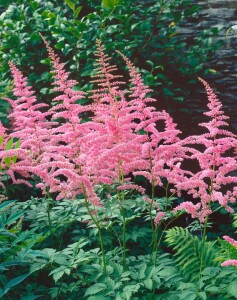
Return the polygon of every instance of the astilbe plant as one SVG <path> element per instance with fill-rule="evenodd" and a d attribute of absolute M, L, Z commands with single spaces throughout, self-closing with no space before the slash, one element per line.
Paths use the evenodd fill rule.
<path fill-rule="evenodd" d="M 143 138 L 139 162 L 142 167 L 133 170 L 133 176 L 142 176 L 150 182 L 151 186 L 151 195 L 149 211 L 152 231 L 152 246 L 153 260 L 156 265 L 159 241 L 158 240 L 159 228 L 163 220 L 169 218 L 166 213 L 171 205 L 170 200 L 177 191 L 171 188 L 175 184 L 184 180 L 185 172 L 180 167 L 182 161 L 187 156 L 181 144 L 179 144 L 180 139 L 179 136 L 180 132 L 177 128 L 170 115 L 165 110 L 161 111 L 157 111 L 150 103 L 157 101 L 149 96 L 151 90 L 144 83 L 141 75 L 129 59 L 119 52 L 125 61 L 129 71 L 130 79 L 130 84 L 129 95 L 130 99 L 129 104 L 134 114 L 136 122 L 135 131 L 138 135 L 142 134 Z M 155 186 L 163 189 L 166 198 L 164 206 L 155 201 Z M 153 206 L 156 210 L 156 216 L 153 215 Z"/>
<path fill-rule="evenodd" d="M 58 200 L 64 198 L 74 199 L 77 195 L 84 194 L 88 201 L 92 203 L 96 206 L 101 206 L 100 201 L 94 191 L 94 186 L 97 181 L 95 175 L 92 171 L 91 166 L 93 159 L 89 154 L 91 136 L 95 130 L 93 128 L 93 122 L 84 122 L 81 116 L 83 113 L 92 111 L 91 105 L 81 105 L 78 101 L 85 97 L 85 93 L 73 89 L 77 83 L 75 80 L 69 80 L 69 72 L 66 72 L 64 68 L 64 64 L 60 62 L 59 58 L 44 39 L 52 64 L 53 70 L 53 91 L 61 94 L 52 100 L 54 104 L 50 111 L 52 121 L 57 121 L 57 125 L 52 130 L 52 138 L 56 146 L 51 147 L 50 151 L 55 151 L 63 156 L 69 162 L 62 167 L 58 167 L 53 176 L 58 178 L 61 174 L 66 179 L 61 181 L 59 186 L 50 190 L 56 192 L 60 192 L 57 197 Z"/>
<path fill-rule="evenodd" d="M 151 89 L 144 85 L 140 74 L 136 70 L 132 63 L 121 53 L 119 53 L 124 59 L 129 70 L 131 87 L 127 91 L 119 75 L 113 73 L 117 71 L 117 67 L 109 64 L 109 57 L 104 53 L 104 49 L 100 41 L 97 41 L 97 48 L 96 79 L 91 82 L 98 84 L 99 89 L 93 91 L 92 97 L 94 101 L 93 107 L 94 115 L 93 120 L 97 127 L 99 133 L 94 141 L 96 145 L 89 148 L 94 152 L 94 157 L 95 169 L 99 177 L 108 177 L 112 184 L 115 180 L 119 183 L 118 190 L 129 189 L 133 188 L 144 194 L 142 188 L 130 182 L 130 174 L 136 175 L 142 175 L 150 181 L 153 186 L 163 186 L 161 178 L 170 179 L 171 183 L 177 183 L 177 177 L 180 181 L 184 171 L 180 170 L 179 165 L 182 158 L 180 148 L 174 144 L 179 141 L 178 134 L 180 132 L 167 112 L 163 111 L 159 112 L 152 106 L 148 106 L 149 102 L 157 101 L 147 96 Z M 154 194 L 151 199 L 145 198 L 151 203 L 150 211 L 153 205 L 159 210 L 159 206 L 154 201 Z M 163 127 L 160 131 L 157 128 L 157 122 L 161 122 Z M 150 215 L 153 230 L 154 230 L 153 219 Z"/>
<path fill-rule="evenodd" d="M 94 224 L 98 229 L 102 253 L 102 260 L 105 271 L 106 265 L 101 222 L 98 212 L 102 203 L 95 192 L 98 184 L 115 184 L 123 222 L 123 262 L 126 269 L 126 212 L 124 208 L 125 195 L 124 190 L 137 189 L 150 204 L 149 214 L 153 233 L 152 239 L 155 264 L 157 253 L 157 229 L 171 205 L 169 201 L 172 195 L 186 191 L 196 199 L 200 199 L 198 203 L 184 202 L 173 211 L 185 210 L 205 224 L 203 239 L 204 246 L 208 217 L 212 211 L 212 202 L 217 202 L 229 212 L 233 212 L 229 204 L 234 202 L 237 195 L 237 189 L 233 186 L 237 180 L 232 174 L 236 169 L 236 158 L 228 155 L 230 151 L 237 148 L 236 137 L 230 132 L 220 128 L 227 125 L 220 103 L 207 83 L 202 80 L 207 92 L 209 101 L 209 112 L 205 113 L 212 121 L 199 124 L 208 130 L 208 133 L 188 137 L 182 141 L 179 137 L 180 132 L 170 115 L 165 111 L 156 111 L 150 103 L 156 101 L 149 96 L 150 90 L 144 83 L 140 75 L 134 66 L 123 54 L 119 53 L 124 59 L 129 71 L 131 87 L 127 88 L 117 72 L 117 67 L 109 63 L 110 57 L 104 53 L 104 47 L 97 40 L 96 63 L 95 74 L 92 81 L 98 88 L 91 91 L 92 104 L 81 105 L 80 101 L 86 96 L 83 92 L 75 90 L 76 81 L 69 79 L 69 74 L 51 47 L 44 41 L 47 47 L 53 70 L 53 91 L 59 94 L 52 101 L 53 105 L 50 109 L 46 104 L 38 103 L 31 87 L 27 87 L 26 79 L 11 62 L 10 66 L 14 80 L 14 95 L 16 100 L 8 99 L 12 107 L 11 119 L 12 123 L 12 132 L 10 136 L 21 140 L 19 159 L 10 170 L 13 180 L 17 181 L 14 176 L 16 171 L 25 178 L 37 175 L 41 181 L 38 185 L 45 193 L 56 193 L 56 199 L 74 199 L 83 195 L 87 210 Z M 151 198 L 146 197 L 144 189 L 131 181 L 132 173 L 135 177 L 140 175 L 147 179 L 152 187 Z M 198 161 L 200 169 L 197 173 L 181 168 L 186 159 Z M 155 199 L 155 187 L 161 187 L 165 190 L 166 202 L 163 208 Z M 90 120 L 86 122 L 82 119 L 85 113 L 90 114 Z M 153 206 L 157 212 L 156 218 L 152 213 Z M 227 188 L 226 192 L 222 191 L 223 186 Z M 199 149 L 200 144 L 205 151 Z"/>
<path fill-rule="evenodd" d="M 20 139 L 21 143 L 20 150 L 24 151 L 19 160 L 11 169 L 11 177 L 15 183 L 20 183 L 24 182 L 25 184 L 30 185 L 27 180 L 21 179 L 15 179 L 15 171 L 26 178 L 36 175 L 44 181 L 50 181 L 49 174 L 50 170 L 47 164 L 48 160 L 48 153 L 47 148 L 51 143 L 51 128 L 53 124 L 47 121 L 47 117 L 51 114 L 48 112 L 43 112 L 39 110 L 48 106 L 43 103 L 38 103 L 35 95 L 30 86 L 27 86 L 27 80 L 12 62 L 9 63 L 14 81 L 13 95 L 17 98 L 14 100 L 6 98 L 12 107 L 12 111 L 9 116 L 11 123 L 11 127 L 12 133 L 10 133 L 9 137 Z"/>
<path fill-rule="evenodd" d="M 236 187 L 237 177 L 233 175 L 233 172 L 237 170 L 237 162 L 236 158 L 233 154 L 237 144 L 236 136 L 231 132 L 222 128 L 224 126 L 228 126 L 228 123 L 224 120 L 228 119 L 222 110 L 222 105 L 208 84 L 202 79 L 200 79 L 206 90 L 209 102 L 208 105 L 209 111 L 204 113 L 204 114 L 212 119 L 208 122 L 200 123 L 199 126 L 206 128 L 208 132 L 200 135 L 190 136 L 185 139 L 181 142 L 183 146 L 187 147 L 187 151 L 190 151 L 190 159 L 198 162 L 200 170 L 196 173 L 192 173 L 186 180 L 177 184 L 176 187 L 180 190 L 188 191 L 188 193 L 192 195 L 194 199 L 201 199 L 196 205 L 190 202 L 184 202 L 179 206 L 174 209 L 177 210 L 183 209 L 193 217 L 198 219 L 202 222 L 204 222 L 212 212 L 212 202 L 218 202 L 219 205 L 231 213 L 235 211 L 228 205 L 236 201 L 237 191 Z M 201 146 L 201 150 L 196 147 L 194 146 Z M 232 156 L 229 155 L 232 151 Z"/>
<path fill-rule="evenodd" d="M 135 121 L 136 115 L 134 108 L 126 98 L 127 90 L 121 86 L 125 83 L 119 80 L 120 76 L 112 74 L 117 71 L 117 67 L 108 63 L 109 59 L 108 55 L 104 53 L 104 48 L 98 39 L 96 55 L 97 60 L 94 78 L 91 82 L 97 84 L 99 88 L 92 91 L 93 107 L 94 115 L 92 119 L 96 127 L 97 134 L 93 140 L 94 146 L 92 145 L 91 150 L 95 159 L 94 169 L 100 179 L 107 178 L 107 182 L 113 183 L 115 180 L 122 185 L 125 179 L 124 177 L 129 175 L 136 169 L 143 168 L 141 157 L 141 148 L 144 141 L 144 137 L 136 133 L 135 128 L 137 125 Z"/>
<path fill-rule="evenodd" d="M 208 98 L 208 105 L 209 111 L 203 113 L 211 119 L 210 122 L 200 123 L 199 126 L 204 127 L 208 132 L 200 135 L 190 136 L 180 142 L 186 149 L 190 155 L 189 159 L 197 161 L 200 169 L 186 178 L 183 182 L 178 183 L 176 187 L 179 191 L 183 190 L 191 194 L 194 199 L 200 199 L 196 204 L 189 201 L 183 202 L 174 211 L 184 210 L 194 218 L 198 218 L 200 222 L 204 224 L 202 236 L 202 241 L 200 267 L 200 278 L 202 273 L 204 249 L 206 239 L 208 218 L 213 211 L 212 206 L 212 202 L 217 202 L 219 206 L 224 208 L 231 213 L 235 211 L 229 206 L 236 201 L 237 191 L 236 187 L 237 177 L 231 173 L 237 170 L 237 162 L 233 152 L 236 148 L 237 142 L 236 136 L 229 131 L 222 128 L 224 126 L 228 126 L 227 118 L 222 110 L 222 105 L 207 82 L 200 78 L 206 90 Z M 197 148 L 201 146 L 201 150 Z M 232 156 L 229 155 L 232 151 Z"/>
<path fill-rule="evenodd" d="M 178 135 L 182 132 L 176 128 L 176 125 L 170 115 L 165 111 L 156 111 L 153 106 L 148 106 L 147 103 L 157 101 L 147 95 L 151 90 L 146 86 L 144 84 L 143 80 L 133 64 L 123 55 L 120 53 L 124 59 L 129 70 L 131 86 L 130 105 L 134 109 L 136 120 L 138 120 L 137 125 L 135 129 L 137 133 L 143 132 L 144 140 L 142 145 L 141 160 L 143 161 L 142 168 L 138 171 L 132 172 L 135 176 L 140 175 L 144 176 L 152 185 L 153 187 L 157 186 L 164 187 L 164 178 L 171 184 L 177 183 L 183 180 L 185 173 L 180 167 L 180 164 L 186 156 L 182 146 L 177 142 L 181 141 Z M 158 125 L 162 124 L 160 129 Z"/>

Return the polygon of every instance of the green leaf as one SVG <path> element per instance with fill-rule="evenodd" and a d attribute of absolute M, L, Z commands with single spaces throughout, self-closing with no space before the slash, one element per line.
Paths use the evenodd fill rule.
<path fill-rule="evenodd" d="M 200 292 L 196 295 L 198 295 L 199 299 L 203 300 L 207 300 L 207 296 L 205 292 Z"/>
<path fill-rule="evenodd" d="M 14 146 L 14 149 L 18 149 L 20 146 L 20 139 L 18 139 Z"/>
<path fill-rule="evenodd" d="M 62 253 L 56 253 L 53 257 L 53 261 L 54 261 L 58 264 L 62 265 L 66 265 L 68 264 L 68 260 L 71 258 L 69 256 Z"/>
<path fill-rule="evenodd" d="M 232 282 L 228 287 L 227 291 L 228 289 L 228 294 L 232 296 L 236 299 L 237 299 L 237 286 L 236 282 Z"/>
<path fill-rule="evenodd" d="M 49 258 L 51 258 L 54 254 L 56 251 L 55 249 L 51 248 L 46 248 L 41 251 Z"/>
<path fill-rule="evenodd" d="M 113 9 L 119 2 L 119 0 L 102 0 L 103 6 L 107 9 Z"/>
<path fill-rule="evenodd" d="M 8 150 L 12 149 L 12 147 L 14 139 L 12 138 L 10 139 L 9 139 L 4 148 L 4 150 Z"/>
<path fill-rule="evenodd" d="M 125 292 L 129 292 L 134 293 L 138 291 L 140 286 L 141 285 L 137 284 L 135 285 L 129 285 L 125 287 L 124 287 L 123 291 Z"/>
<path fill-rule="evenodd" d="M 15 278 L 9 281 L 5 287 L 5 289 L 10 289 L 15 286 L 22 282 L 24 280 L 29 276 L 31 275 L 31 273 L 27 273 L 27 274 L 22 275 Z"/>
<path fill-rule="evenodd" d="M 75 11 L 75 4 L 70 0 L 65 0 L 66 4 L 74 11 Z"/>
<path fill-rule="evenodd" d="M 106 285 L 103 283 L 96 283 L 96 284 L 92 286 L 87 289 L 85 295 L 83 296 L 88 296 L 97 294 L 97 293 L 101 292 L 101 291 L 106 289 Z"/>
<path fill-rule="evenodd" d="M 10 157 L 6 157 L 5 159 L 4 157 L 4 161 L 7 166 L 10 167 L 11 163 L 11 158 Z"/>
<path fill-rule="evenodd" d="M 143 280 L 145 281 L 143 282 L 145 287 L 150 290 L 152 290 L 153 286 L 153 282 L 152 279 L 145 279 L 147 280 Z"/>
<path fill-rule="evenodd" d="M 186 291 L 182 292 L 179 296 L 179 299 L 182 300 L 180 299 L 185 300 L 194 300 L 198 297 L 197 296 L 194 292 L 190 291 Z"/>
<path fill-rule="evenodd" d="M 66 267 L 64 266 L 60 266 L 59 268 L 55 269 L 49 273 L 49 275 L 53 275 L 53 278 L 56 283 L 65 273 Z"/>
<path fill-rule="evenodd" d="M 7 216 L 5 212 L 4 211 L 1 215 L 1 224 L 2 222 L 1 226 L 5 226 L 7 220 Z"/>
<path fill-rule="evenodd" d="M 12 159 L 13 163 L 16 163 L 18 156 L 13 156 Z"/>
<path fill-rule="evenodd" d="M 11 215 L 10 216 L 7 220 L 6 225 L 10 225 L 20 218 L 24 213 L 25 212 L 20 211 L 22 212 L 17 212 Z"/>
<path fill-rule="evenodd" d="M 4 139 L 4 135 L 3 134 L 0 138 L 0 147 L 2 144 Z"/>
<path fill-rule="evenodd" d="M 6 294 L 9 290 L 10 289 L 1 289 L 0 287 L 0 297 L 1 297 Z"/>
<path fill-rule="evenodd" d="M 15 200 L 7 200 L 9 201 L 4 201 L 4 202 L 0 204 L 0 209 L 3 209 L 7 207 L 12 205 L 12 204 L 16 202 Z"/>
<path fill-rule="evenodd" d="M 84 6 L 78 6 L 74 13 L 74 18 L 77 18 L 83 7 Z"/>

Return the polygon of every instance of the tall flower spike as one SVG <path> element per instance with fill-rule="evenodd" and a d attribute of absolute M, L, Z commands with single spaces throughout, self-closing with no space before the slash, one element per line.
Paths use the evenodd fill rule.
<path fill-rule="evenodd" d="M 143 170 L 134 172 L 134 175 L 142 175 L 148 179 L 153 184 L 158 185 L 162 185 L 161 177 L 165 177 L 171 183 L 176 183 L 182 180 L 183 172 L 179 167 L 184 152 L 181 146 L 175 143 L 179 141 L 178 135 L 180 131 L 176 129 L 176 125 L 170 115 L 165 111 L 156 111 L 153 106 L 148 106 L 147 103 L 157 101 L 154 99 L 149 97 L 148 93 L 152 91 L 144 84 L 141 74 L 137 71 L 135 67 L 128 58 L 118 51 L 126 63 L 129 71 L 131 87 L 130 88 L 130 99 L 129 104 L 136 115 L 137 123 L 136 131 L 138 132 L 141 130 L 145 131 L 146 135 L 145 134 L 146 139 L 142 148 L 142 157 L 144 160 Z M 163 125 L 163 130 L 157 130 L 157 122 L 161 122 Z"/>
<path fill-rule="evenodd" d="M 195 207 L 197 208 L 196 215 L 203 223 L 205 219 L 212 211 L 211 208 L 211 202 L 217 202 L 228 211 L 232 213 L 234 211 L 228 204 L 236 202 L 236 189 L 237 177 L 233 175 L 233 172 L 237 170 L 237 158 L 228 154 L 235 149 L 237 142 L 235 135 L 229 131 L 221 128 L 229 124 L 225 121 L 229 118 L 223 114 L 221 102 L 217 98 L 210 86 L 202 79 L 200 79 L 206 90 L 209 102 L 208 103 L 209 111 L 204 113 L 204 114 L 212 119 L 208 122 L 198 124 L 207 129 L 207 133 L 200 135 L 190 136 L 183 141 L 183 145 L 189 147 L 190 154 L 190 158 L 198 161 L 200 169 L 201 170 L 191 176 L 185 181 L 177 184 L 177 188 L 181 190 L 185 190 L 195 198 L 200 198 L 201 202 L 201 205 L 192 207 L 192 212 Z M 177 210 L 184 209 L 190 214 L 190 205 L 183 203 L 175 209 Z M 196 149 L 196 144 L 205 148 L 201 151 Z"/>
<path fill-rule="evenodd" d="M 122 178 L 135 170 L 143 168 L 143 161 L 141 158 L 142 143 L 145 141 L 146 137 L 137 133 L 136 129 L 137 125 L 137 113 L 135 108 L 126 98 L 127 91 L 123 89 L 121 85 L 123 82 L 115 80 L 121 75 L 113 75 L 112 73 L 117 70 L 117 67 L 109 64 L 109 58 L 104 52 L 100 41 L 97 41 L 97 47 L 96 56 L 98 57 L 96 66 L 100 66 L 94 71 L 97 73 L 94 77 L 99 78 L 91 81 L 100 87 L 92 91 L 93 93 L 92 98 L 95 100 L 93 105 L 94 109 L 94 114 L 93 121 L 96 125 L 98 134 L 94 139 L 94 144 L 89 149 L 93 151 L 94 163 L 94 170 L 98 173 L 98 178 L 103 178 L 112 181 L 117 180 L 121 182 Z"/>
<path fill-rule="evenodd" d="M 113 94 L 111 95 L 116 96 L 120 85 L 125 83 L 123 81 L 117 80 L 123 76 L 119 75 L 117 75 L 113 73 L 117 71 L 117 67 L 114 65 L 110 65 L 108 62 L 110 59 L 108 55 L 104 52 L 105 48 L 104 47 L 99 39 L 98 38 L 96 42 L 97 48 L 95 52 L 95 56 L 97 57 L 95 65 L 96 67 L 94 70 L 96 74 L 95 74 L 91 77 L 96 78 L 91 81 L 91 82 L 97 84 L 99 88 L 95 90 L 91 91 L 93 92 L 92 98 L 96 101 L 108 93 Z"/>
<path fill-rule="evenodd" d="M 41 112 L 40 109 L 49 106 L 42 103 L 38 103 L 34 94 L 30 86 L 27 86 L 27 80 L 12 62 L 8 62 L 14 79 L 14 86 L 13 93 L 17 100 L 7 99 L 12 107 L 12 111 L 9 116 L 12 122 L 13 131 L 10 136 L 21 140 L 20 148 L 25 151 L 26 154 L 23 160 L 20 160 L 14 167 L 14 169 L 20 168 L 19 171 L 27 177 L 27 168 L 35 166 L 39 167 L 43 156 L 47 154 L 46 148 L 51 142 L 50 130 L 52 123 L 47 121 L 47 117 L 51 114 L 48 112 Z"/>
<path fill-rule="evenodd" d="M 59 164 L 52 174 L 55 178 L 61 175 L 66 179 L 61 181 L 58 187 L 54 187 L 54 191 L 59 191 L 58 199 L 65 197 L 70 198 L 74 198 L 79 194 L 83 193 L 83 190 L 86 190 L 88 200 L 92 202 L 96 205 L 100 205 L 99 200 L 93 190 L 93 175 L 91 172 L 90 162 L 92 159 L 89 155 L 88 150 L 90 138 L 87 136 L 95 131 L 91 127 L 93 122 L 83 122 L 81 115 L 86 112 L 91 111 L 91 105 L 80 105 L 77 101 L 85 97 L 85 93 L 73 89 L 77 83 L 75 80 L 70 80 L 69 77 L 70 73 L 65 71 L 63 62 L 62 64 L 59 58 L 48 44 L 46 40 L 42 37 L 46 46 L 52 63 L 53 71 L 52 70 L 54 82 L 53 83 L 54 89 L 52 90 L 61 94 L 52 100 L 57 103 L 50 110 L 53 120 L 62 119 L 52 131 L 53 134 L 52 139 L 55 141 L 56 147 L 50 149 L 51 151 L 55 151 L 66 159 L 69 162 L 61 168 Z"/>

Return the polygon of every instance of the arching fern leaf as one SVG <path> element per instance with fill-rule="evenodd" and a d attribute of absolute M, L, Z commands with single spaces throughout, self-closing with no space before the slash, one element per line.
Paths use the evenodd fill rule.
<path fill-rule="evenodd" d="M 177 266 L 186 280 L 196 281 L 198 279 L 200 266 L 201 248 L 201 240 L 196 236 L 194 236 L 186 229 L 178 227 L 174 227 L 166 232 L 166 243 L 175 251 L 174 258 Z M 219 251 L 214 242 L 206 242 L 205 244 L 204 255 L 203 268 L 218 265 L 216 258 L 218 257 Z"/>

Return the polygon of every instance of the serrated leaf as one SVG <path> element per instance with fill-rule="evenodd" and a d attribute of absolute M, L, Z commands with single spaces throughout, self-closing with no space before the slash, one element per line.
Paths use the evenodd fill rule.
<path fill-rule="evenodd" d="M 147 279 L 143 281 L 144 285 L 147 289 L 152 290 L 153 286 L 153 282 L 152 279 Z"/>
<path fill-rule="evenodd" d="M 195 300 L 197 297 L 196 293 L 195 295 L 194 292 L 190 291 L 186 291 L 182 292 L 179 296 L 179 299 L 182 300 L 180 299 L 185 300 Z"/>
<path fill-rule="evenodd" d="M 60 253 L 56 253 L 53 258 L 54 262 L 55 262 L 61 265 L 67 265 L 68 263 L 68 259 L 69 261 L 70 257 L 64 254 Z"/>
<path fill-rule="evenodd" d="M 172 276 L 175 272 L 175 268 L 173 267 L 166 267 L 166 268 L 158 272 L 159 276 L 164 277 Z"/>
<path fill-rule="evenodd" d="M 65 272 L 67 268 L 64 266 L 60 266 L 60 267 L 55 269 L 48 274 L 51 275 L 52 275 L 55 282 L 56 282 L 67 272 Z"/>
<path fill-rule="evenodd" d="M 75 11 L 75 4 L 70 0 L 65 0 L 66 4 L 74 11 Z"/>
<path fill-rule="evenodd" d="M 193 283 L 185 283 L 181 282 L 178 288 L 178 290 L 183 290 L 187 289 L 192 290 L 190 289 L 196 290 L 197 286 Z"/>
<path fill-rule="evenodd" d="M 54 281 L 56 282 L 64 275 L 64 271 L 60 271 L 55 273 L 54 272 L 53 277 Z"/>
<path fill-rule="evenodd" d="M 228 287 L 227 290 L 229 295 L 233 296 L 236 300 L 237 298 L 237 286 L 236 282 L 232 282 Z"/>
<path fill-rule="evenodd" d="M 47 254 L 47 257 L 51 258 L 54 254 L 56 251 L 55 249 L 51 248 L 46 248 L 42 250 L 43 254 L 44 252 L 46 256 Z"/>
<path fill-rule="evenodd" d="M 137 284 L 135 285 L 129 285 L 125 287 L 124 287 L 123 291 L 125 292 L 129 292 L 134 293 L 138 291 L 140 286 L 141 285 Z"/>
<path fill-rule="evenodd" d="M 96 283 L 96 284 L 92 286 L 87 289 L 84 296 L 88 296 L 97 294 L 97 293 L 101 292 L 101 291 L 106 289 L 106 285 L 102 283 Z"/>
<path fill-rule="evenodd" d="M 203 300 L 207 300 L 207 296 L 205 292 L 200 292 L 196 295 L 198 295 L 199 299 Z"/>
<path fill-rule="evenodd" d="M 219 287 L 213 286 L 209 286 L 208 288 L 207 286 L 205 290 L 212 293 L 219 293 Z"/>

